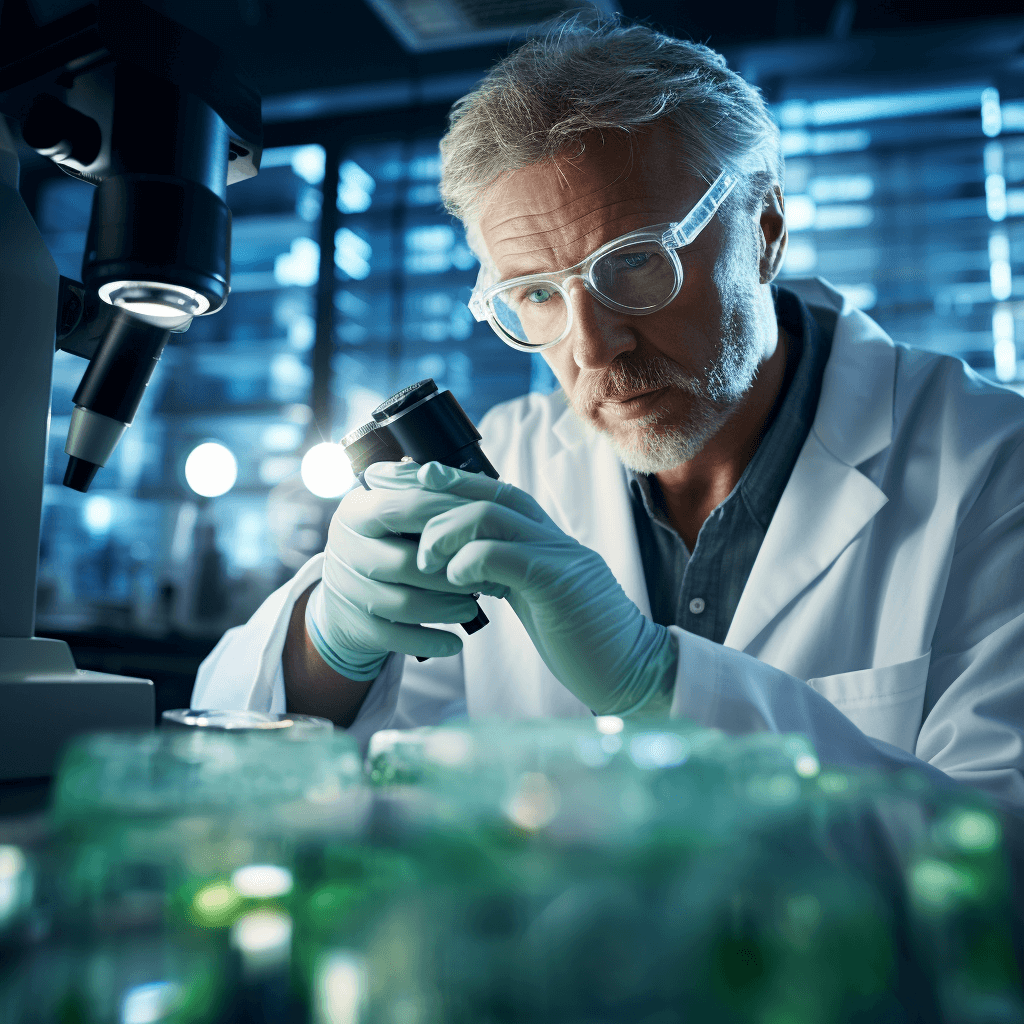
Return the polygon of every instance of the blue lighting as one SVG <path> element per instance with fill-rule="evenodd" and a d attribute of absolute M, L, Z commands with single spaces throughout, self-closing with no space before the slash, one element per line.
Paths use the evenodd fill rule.
<path fill-rule="evenodd" d="M 796 99 L 783 102 L 777 109 L 777 115 L 781 124 L 786 127 L 823 126 L 847 123 L 856 123 L 874 120 L 910 117 L 980 108 L 985 91 L 983 87 L 958 87 L 917 92 L 895 93 L 811 101 Z"/>
<path fill-rule="evenodd" d="M 311 238 L 299 237 L 292 241 L 289 251 L 276 257 L 274 263 L 274 278 L 277 284 L 284 286 L 293 285 L 303 287 L 311 287 L 318 280 L 320 257 L 319 247 Z"/>

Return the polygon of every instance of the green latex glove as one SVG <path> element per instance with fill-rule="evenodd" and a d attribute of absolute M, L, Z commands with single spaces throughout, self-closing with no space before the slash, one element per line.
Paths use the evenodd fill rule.
<path fill-rule="evenodd" d="M 507 598 L 547 666 L 559 681 L 597 714 L 667 714 L 679 652 L 669 630 L 647 619 L 625 593 L 601 556 L 564 533 L 529 494 L 506 483 L 432 463 L 419 468 L 415 480 L 424 492 L 462 499 L 459 505 L 436 515 L 422 528 L 417 565 L 426 574 L 443 572 L 449 585 Z M 388 468 L 374 467 L 373 487 L 408 487 L 412 482 L 407 475 L 398 480 Z"/>
<path fill-rule="evenodd" d="M 471 620 L 478 611 L 470 588 L 451 585 L 443 575 L 422 573 L 416 565 L 417 541 L 399 534 L 418 534 L 431 517 L 464 503 L 460 498 L 426 491 L 417 485 L 415 464 L 388 464 L 392 468 L 381 475 L 388 485 L 378 491 L 371 475 L 372 490 L 353 490 L 343 498 L 331 521 L 321 584 L 312 593 L 306 607 L 306 631 L 321 657 L 336 671 L 353 680 L 375 679 L 389 651 L 430 657 L 458 654 L 462 647 L 461 638 L 447 631 L 425 627 L 421 623 L 457 623 Z"/>

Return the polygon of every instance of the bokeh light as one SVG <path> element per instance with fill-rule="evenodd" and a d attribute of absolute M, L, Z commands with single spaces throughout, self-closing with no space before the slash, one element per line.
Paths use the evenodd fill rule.
<path fill-rule="evenodd" d="M 121 1024 L 151 1024 L 166 1019 L 180 998 L 181 990 L 180 985 L 167 981 L 158 981 L 135 986 L 129 989 L 123 996 L 121 1007 Z"/>
<path fill-rule="evenodd" d="M 114 509 L 112 501 L 108 497 L 101 495 L 91 495 L 85 501 L 83 507 L 83 517 L 85 525 L 89 533 L 94 536 L 100 536 L 106 533 L 111 527 Z"/>
<path fill-rule="evenodd" d="M 253 864 L 237 869 L 232 876 L 232 885 L 242 896 L 257 898 L 271 898 L 285 895 L 290 892 L 293 886 L 293 877 L 291 872 L 286 868 L 270 864 Z"/>
<path fill-rule="evenodd" d="M 237 462 L 231 451 L 225 446 L 216 442 L 204 442 L 191 451 L 185 463 L 185 476 L 187 484 L 196 494 L 206 497 L 216 497 L 224 494 L 232 488 L 237 478 Z"/>
<path fill-rule="evenodd" d="M 288 914 L 269 910 L 261 910 L 249 913 L 238 919 L 232 927 L 231 936 L 232 945 L 241 952 L 246 967 L 259 969 L 273 966 L 287 961 L 290 948 L 292 932 L 292 920 Z"/>
<path fill-rule="evenodd" d="M 320 498 L 333 498 L 339 496 L 352 486 L 355 479 L 349 462 L 340 445 L 329 442 L 323 442 L 314 446 L 307 451 L 301 462 L 300 473 L 303 482 L 309 491 Z"/>

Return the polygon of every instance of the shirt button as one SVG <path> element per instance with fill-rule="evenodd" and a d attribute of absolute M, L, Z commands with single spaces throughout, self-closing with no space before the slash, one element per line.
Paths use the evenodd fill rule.
<path fill-rule="evenodd" d="M 698 597 L 693 599 L 689 603 L 689 610 L 692 614 L 697 615 L 701 614 L 704 610 L 706 605 L 704 599 Z"/>

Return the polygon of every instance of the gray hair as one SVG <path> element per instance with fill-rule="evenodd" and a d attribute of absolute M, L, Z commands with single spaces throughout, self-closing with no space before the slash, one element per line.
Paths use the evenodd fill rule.
<path fill-rule="evenodd" d="M 726 167 L 740 176 L 739 202 L 757 207 L 767 190 L 783 182 L 784 168 L 779 131 L 759 91 L 727 67 L 724 57 L 706 46 L 669 37 L 640 25 L 620 25 L 617 21 L 589 23 L 578 17 L 560 23 L 544 37 L 530 40 L 496 65 L 475 90 L 455 102 L 449 117 L 449 130 L 440 143 L 442 166 L 440 192 L 447 209 L 470 227 L 470 244 L 481 253 L 472 222 L 484 191 L 504 174 L 581 147 L 584 133 L 616 130 L 633 133 L 662 120 L 673 126 L 680 142 L 679 159 L 684 169 L 711 182 Z"/>

